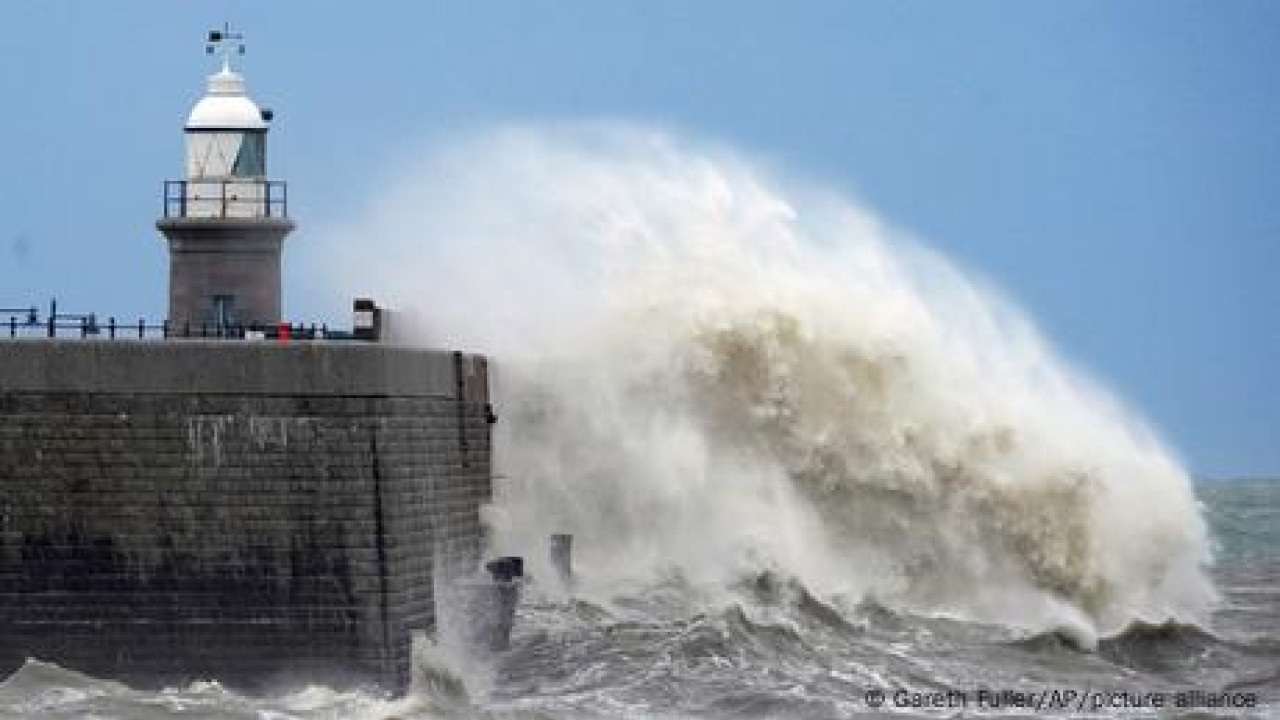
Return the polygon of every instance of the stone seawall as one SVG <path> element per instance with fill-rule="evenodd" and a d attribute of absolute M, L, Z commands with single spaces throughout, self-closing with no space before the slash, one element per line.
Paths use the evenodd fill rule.
<path fill-rule="evenodd" d="M 372 681 L 401 690 L 408 680 L 411 633 L 435 628 L 435 580 L 476 571 L 482 543 L 479 509 L 490 497 L 490 424 L 486 362 L 482 357 L 354 343 L 111 342 L 55 341 L 0 342 L 0 673 L 11 673 L 29 656 L 146 686 L 207 677 L 257 689 L 306 679 L 340 683 Z"/>

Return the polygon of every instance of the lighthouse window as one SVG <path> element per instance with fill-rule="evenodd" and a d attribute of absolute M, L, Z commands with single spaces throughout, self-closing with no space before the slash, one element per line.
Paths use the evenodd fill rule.
<path fill-rule="evenodd" d="M 265 145 L 266 135 L 262 132 L 251 132 L 244 135 L 231 172 L 232 176 L 243 177 L 265 177 Z"/>

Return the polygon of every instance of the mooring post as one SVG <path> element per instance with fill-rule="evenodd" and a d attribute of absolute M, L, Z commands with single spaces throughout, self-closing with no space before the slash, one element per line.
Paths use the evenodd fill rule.
<path fill-rule="evenodd" d="M 460 629 L 473 650 L 496 652 L 508 650 L 524 572 L 522 558 L 513 556 L 496 558 L 484 565 L 492 579 L 486 581 L 474 579 L 459 581 L 455 586 L 457 597 L 465 611 L 465 627 Z"/>
<path fill-rule="evenodd" d="M 550 536 L 549 553 L 551 563 L 561 582 L 568 586 L 572 581 L 572 534 L 557 533 Z"/>

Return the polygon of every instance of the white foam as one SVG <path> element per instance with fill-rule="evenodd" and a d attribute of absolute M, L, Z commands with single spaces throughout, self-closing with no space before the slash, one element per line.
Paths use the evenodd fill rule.
<path fill-rule="evenodd" d="M 771 568 L 796 576 L 818 593 L 870 594 L 887 604 L 1032 627 L 1106 631 L 1137 617 L 1201 618 L 1213 593 L 1202 568 L 1207 559 L 1205 532 L 1184 471 L 1146 425 L 1096 384 L 1058 359 L 1016 308 L 930 251 L 894 233 L 865 209 L 820 188 L 778 178 L 738 154 L 648 128 L 582 125 L 501 128 L 433 145 L 378 189 L 379 200 L 312 248 L 340 294 L 369 294 L 414 316 L 417 341 L 492 353 L 497 397 L 501 506 L 492 515 L 500 551 L 528 555 L 534 573 L 553 574 L 543 561 L 548 534 L 570 531 L 586 589 L 599 592 L 675 572 L 707 588 L 726 587 L 743 574 Z"/>

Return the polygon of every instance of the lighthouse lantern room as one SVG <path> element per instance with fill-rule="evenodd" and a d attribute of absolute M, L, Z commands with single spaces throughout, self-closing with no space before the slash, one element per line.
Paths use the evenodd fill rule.
<path fill-rule="evenodd" d="M 207 50 L 221 55 L 221 70 L 209 77 L 207 91 L 190 112 L 186 125 L 186 178 L 164 182 L 164 216 L 156 223 L 170 247 L 170 296 L 168 318 L 171 327 L 212 331 L 219 335 L 277 324 L 281 317 L 280 262 L 283 240 L 294 227 L 288 216 L 286 183 L 267 177 L 267 135 L 272 115 L 248 98 L 243 76 L 232 68 L 232 57 L 244 53 L 243 36 L 226 28 L 209 32 Z"/>

